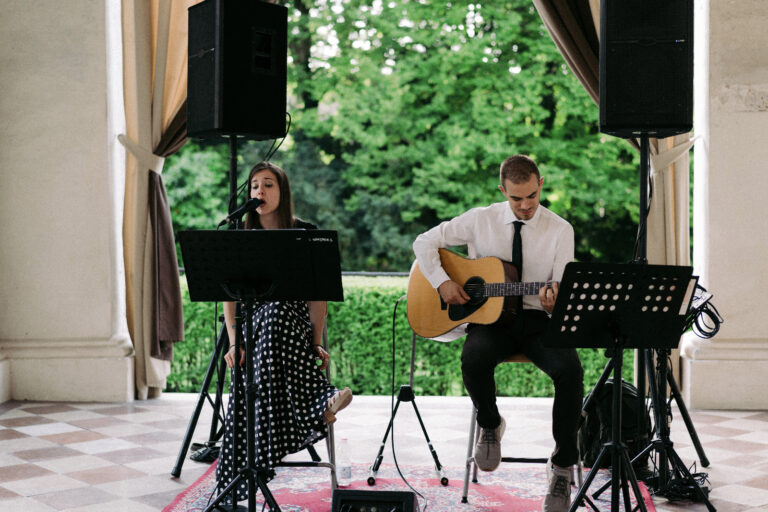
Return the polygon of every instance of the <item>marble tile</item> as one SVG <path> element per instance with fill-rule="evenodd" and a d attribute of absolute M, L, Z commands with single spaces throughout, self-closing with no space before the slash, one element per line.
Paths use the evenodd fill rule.
<path fill-rule="evenodd" d="M 62 403 L 56 403 L 54 404 L 40 405 L 28 407 L 23 408 L 25 411 L 31 414 L 42 415 L 46 415 L 58 413 L 74 411 L 78 409 L 70 405 Z"/>
<path fill-rule="evenodd" d="M 120 450 L 136 449 L 140 446 L 121 439 L 106 438 L 97 440 L 70 444 L 69 447 L 80 452 L 88 454 L 98 454 Z"/>
<path fill-rule="evenodd" d="M 29 437 L 28 435 L 20 432 L 16 430 L 8 428 L 3 428 L 5 429 L 0 430 L 0 441 L 23 438 L 25 437 Z"/>
<path fill-rule="evenodd" d="M 751 432 L 747 432 L 733 438 L 734 440 L 745 441 L 754 443 L 758 443 L 768 445 L 768 431 L 753 431 Z"/>
<path fill-rule="evenodd" d="M 95 469 L 91 469 L 71 472 L 67 472 L 66 476 L 76 479 L 91 485 L 101 484 L 121 480 L 127 480 L 146 476 L 146 474 L 137 470 L 117 465 L 101 467 Z"/>
<path fill-rule="evenodd" d="M 124 422 L 119 424 L 100 427 L 91 428 L 92 431 L 111 437 L 124 437 L 153 432 L 158 432 L 157 428 L 136 423 Z"/>
<path fill-rule="evenodd" d="M 180 447 L 180 443 L 179 438 L 167 432 L 158 431 L 144 433 L 125 436 L 121 436 L 124 440 L 144 446 L 148 446 L 170 442 L 174 444 L 177 448 Z"/>
<path fill-rule="evenodd" d="M 52 447 L 14 452 L 13 455 L 21 459 L 31 462 L 41 461 L 44 460 L 69 457 L 79 455 L 79 452 L 63 446 L 54 446 Z"/>
<path fill-rule="evenodd" d="M 87 470 L 112 466 L 113 463 L 99 457 L 90 455 L 78 455 L 78 456 L 40 461 L 36 462 L 36 465 L 44 468 L 56 473 L 65 474 L 70 472 Z"/>
<path fill-rule="evenodd" d="M 0 506 L 4 500 L 14 499 L 20 497 L 17 493 L 11 491 L 1 486 L 0 487 Z"/>
<path fill-rule="evenodd" d="M 118 499 L 120 500 L 109 501 L 101 503 L 66 509 L 66 512 L 102 512 L 106 511 L 113 512 L 157 512 L 162 509 L 155 507 L 149 506 L 133 500 L 127 499 Z"/>
<path fill-rule="evenodd" d="M 14 512 L 55 512 L 58 510 L 40 502 L 33 498 L 21 497 L 22 498 L 6 500 L 0 502 L 0 506 L 3 511 Z"/>
<path fill-rule="evenodd" d="M 0 425 L 16 429 L 23 427 L 53 423 L 55 422 L 48 418 L 29 414 L 25 412 L 23 416 L 16 417 L 12 417 L 12 413 L 17 411 L 13 411 L 9 413 L 4 414 L 2 419 L 0 419 Z"/>
<path fill-rule="evenodd" d="M 61 445 L 71 444 L 97 440 L 106 438 L 108 436 L 87 430 L 77 430 L 79 431 L 58 434 L 41 436 L 41 438 L 52 442 Z"/>
<path fill-rule="evenodd" d="M 125 464 L 140 461 L 163 457 L 167 455 L 151 448 L 141 447 L 137 446 L 133 448 L 112 451 L 100 453 L 99 456 L 116 464 Z"/>
<path fill-rule="evenodd" d="M 7 466 L 11 466 L 16 465 L 23 464 L 27 462 L 8 453 L 0 452 L 0 468 Z"/>
<path fill-rule="evenodd" d="M 34 464 L 19 464 L 17 465 L 11 465 L 0 467 L 0 482 L 7 488 L 4 482 L 9 482 L 39 477 L 52 474 L 52 472 Z"/>
<path fill-rule="evenodd" d="M 111 416 L 132 415 L 141 413 L 150 412 L 150 409 L 139 405 L 129 404 L 124 404 L 120 405 L 104 406 L 91 409 L 93 412 L 107 416 Z"/>
<path fill-rule="evenodd" d="M 768 490 L 758 489 L 744 485 L 733 484 L 721 486 L 713 487 L 711 494 L 711 499 L 718 499 L 752 507 L 768 505 Z"/>
<path fill-rule="evenodd" d="M 85 429 L 94 430 L 100 428 L 122 424 L 126 424 L 126 421 L 121 419 L 103 416 L 94 417 L 80 418 L 73 420 L 68 420 L 67 422 L 72 425 Z"/>
<path fill-rule="evenodd" d="M 82 488 L 88 486 L 84 483 L 63 475 L 50 475 L 11 481 L 3 484 L 4 487 L 20 495 L 28 497 L 53 492 Z"/>
<path fill-rule="evenodd" d="M 102 490 L 91 487 L 80 488 L 48 493 L 41 495 L 35 497 L 38 502 L 48 505 L 58 510 L 71 510 L 80 507 L 104 504 L 115 499 L 115 496 Z"/>
<path fill-rule="evenodd" d="M 80 428 L 70 424 L 61 422 L 54 422 L 45 424 L 16 427 L 13 427 L 18 431 L 31 436 L 41 436 L 65 433 L 81 431 Z"/>
<path fill-rule="evenodd" d="M 169 475 L 175 466 L 177 457 L 175 456 L 165 456 L 157 458 L 144 459 L 137 461 L 124 463 L 123 466 L 151 475 Z M 182 469 L 182 475 L 194 471 L 199 466 L 204 470 L 208 468 L 208 464 L 198 463 L 187 458 L 183 460 Z"/>
<path fill-rule="evenodd" d="M 101 484 L 94 486 L 102 490 L 116 495 L 120 497 L 129 498 L 162 492 L 171 491 L 175 491 L 177 494 L 185 488 L 184 484 L 174 481 L 170 476 L 167 478 L 159 478 L 149 476 L 141 478 L 138 478 Z"/>
<path fill-rule="evenodd" d="M 103 416 L 86 410 L 74 409 L 74 410 L 63 412 L 47 414 L 46 417 L 53 419 L 60 422 L 67 422 L 73 425 L 72 421 L 99 418 L 103 418 Z"/>

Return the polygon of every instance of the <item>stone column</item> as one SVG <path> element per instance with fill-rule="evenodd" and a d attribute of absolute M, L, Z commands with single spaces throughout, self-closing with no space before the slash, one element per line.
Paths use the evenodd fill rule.
<path fill-rule="evenodd" d="M 133 399 L 133 349 L 126 329 L 121 241 L 122 190 L 124 178 L 114 132 L 119 128 L 119 110 L 111 107 L 122 98 L 119 70 L 109 65 L 111 52 L 119 42 L 119 0 L 74 0 L 63 3 L 55 0 L 0 0 L 0 162 L 0 241 L 0 402 L 9 399 L 93 401 L 124 401 Z"/>
<path fill-rule="evenodd" d="M 695 134 L 701 138 L 694 148 L 694 216 L 693 221 L 694 269 L 704 287 L 714 295 L 713 302 L 726 320 L 720 331 L 712 340 L 703 340 L 690 333 L 682 340 L 683 392 L 687 405 L 694 408 L 741 409 L 768 409 L 768 320 L 768 273 L 764 265 L 768 255 L 768 75 L 768 3 L 763 0 L 726 1 L 722 0 L 695 0 Z"/>

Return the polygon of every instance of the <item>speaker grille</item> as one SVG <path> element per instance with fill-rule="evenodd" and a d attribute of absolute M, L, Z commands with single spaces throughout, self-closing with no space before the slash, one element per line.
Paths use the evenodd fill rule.
<path fill-rule="evenodd" d="M 693 46 L 692 42 L 693 9 L 692 0 L 603 0 L 603 15 L 601 23 L 600 64 L 600 131 L 623 137 L 631 137 L 644 133 L 659 137 L 688 132 L 692 126 Z"/>
<path fill-rule="evenodd" d="M 286 122 L 287 20 L 287 7 L 264 2 L 232 0 L 207 0 L 189 9 L 188 135 L 205 137 L 232 134 L 243 135 L 255 140 L 284 137 Z"/>

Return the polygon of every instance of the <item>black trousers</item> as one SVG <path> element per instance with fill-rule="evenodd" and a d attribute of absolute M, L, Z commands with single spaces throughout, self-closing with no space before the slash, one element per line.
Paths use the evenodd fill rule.
<path fill-rule="evenodd" d="M 496 428 L 501 421 L 496 402 L 496 389 L 494 375 L 495 367 L 513 354 L 522 353 L 554 381 L 554 401 L 552 415 L 552 431 L 556 446 L 551 458 L 555 465 L 564 467 L 576 464 L 578 460 L 577 433 L 583 398 L 583 371 L 576 349 L 545 348 L 541 343 L 541 338 L 547 326 L 548 318 L 545 312 L 534 310 L 524 310 L 511 325 L 503 327 L 492 325 L 470 325 L 461 356 L 464 384 L 478 412 L 477 421 L 482 428 Z"/>

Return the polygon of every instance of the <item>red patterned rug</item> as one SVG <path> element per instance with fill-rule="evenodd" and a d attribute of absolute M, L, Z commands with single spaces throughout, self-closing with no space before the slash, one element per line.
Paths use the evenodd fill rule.
<path fill-rule="evenodd" d="M 503 465 L 492 473 L 480 473 L 478 484 L 470 484 L 467 504 L 462 504 L 463 468 L 445 468 L 449 478 L 449 486 L 441 485 L 432 468 L 411 466 L 400 467 L 411 486 L 428 499 L 427 510 L 434 512 L 540 512 L 546 486 L 546 477 L 543 465 L 529 466 L 517 466 Z M 287 512 L 330 512 L 331 506 L 330 472 L 323 468 L 279 468 L 277 475 L 268 485 L 282 511 Z M 215 461 L 204 475 L 177 497 L 163 512 L 202 512 L 208 507 L 211 492 L 215 485 Z M 368 466 L 360 464 L 353 464 L 353 480 L 348 489 L 409 491 L 392 465 L 382 465 L 377 475 L 375 486 L 369 487 L 366 482 Z M 590 486 L 590 494 L 598 490 L 610 477 L 608 470 L 601 470 Z M 610 491 L 606 491 L 595 503 L 600 510 L 610 510 Z M 641 481 L 640 486 L 648 512 L 656 512 L 645 485 Z M 424 508 L 424 500 L 419 498 L 420 509 Z M 259 511 L 263 501 L 259 495 Z"/>

